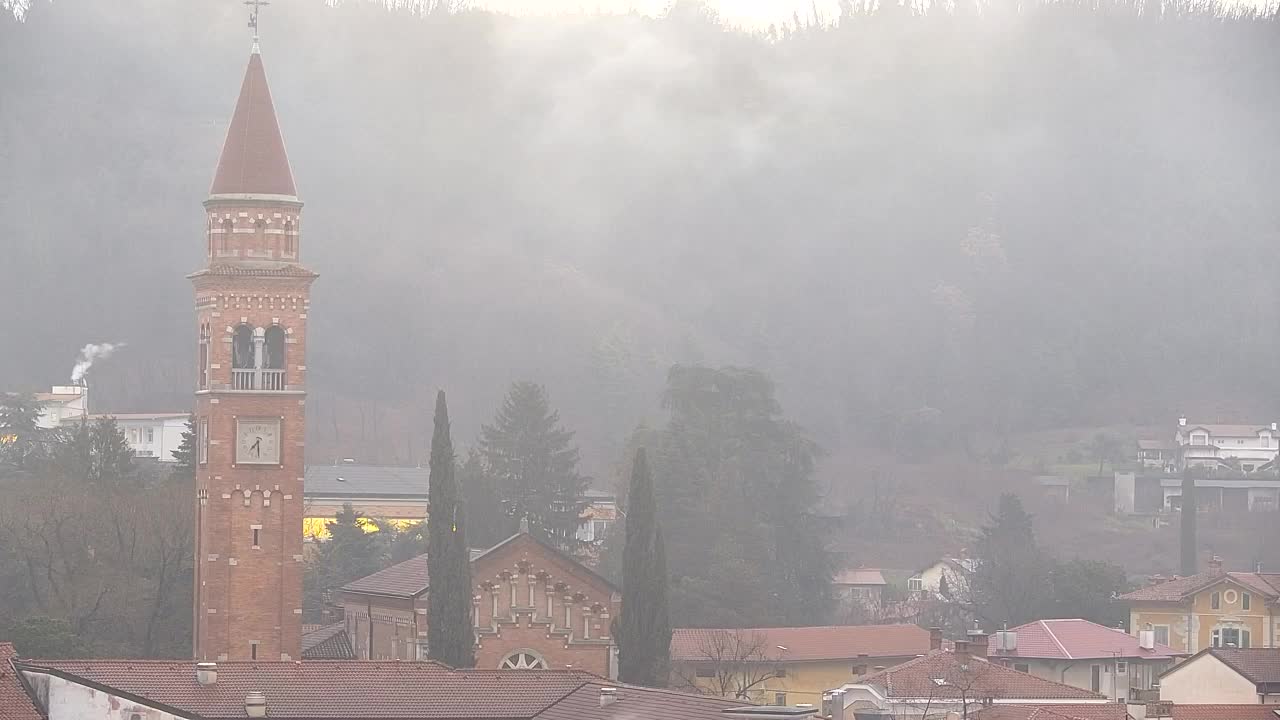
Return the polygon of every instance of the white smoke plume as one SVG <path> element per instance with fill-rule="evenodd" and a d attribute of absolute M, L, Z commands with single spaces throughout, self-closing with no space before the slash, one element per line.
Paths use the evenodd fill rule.
<path fill-rule="evenodd" d="M 71 382 L 76 383 L 81 381 L 96 360 L 107 358 L 117 350 L 125 346 L 124 342 L 118 343 L 88 343 L 81 349 L 79 358 L 73 368 L 71 375 Z"/>

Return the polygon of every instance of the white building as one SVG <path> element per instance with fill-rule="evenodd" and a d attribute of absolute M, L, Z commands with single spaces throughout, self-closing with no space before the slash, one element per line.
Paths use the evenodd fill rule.
<path fill-rule="evenodd" d="M 1280 433 L 1275 422 L 1264 424 L 1192 424 L 1184 416 L 1179 422 L 1175 437 L 1181 467 L 1201 467 L 1211 469 L 1234 470 L 1250 473 L 1271 465 L 1280 451 Z"/>
<path fill-rule="evenodd" d="M 1176 703 L 1249 704 L 1280 704 L 1280 648 L 1208 648 L 1161 675 L 1159 689 L 1161 701 Z"/>
<path fill-rule="evenodd" d="M 185 413 L 141 413 L 137 414 L 91 415 L 87 417 L 92 420 L 108 417 L 113 417 L 137 458 L 154 458 L 163 462 L 175 462 L 172 452 L 179 448 L 189 415 Z"/>
<path fill-rule="evenodd" d="M 53 429 L 70 420 L 78 420 L 88 414 L 88 397 L 87 388 L 82 386 L 53 386 L 49 393 L 35 393 L 34 397 L 41 405 L 41 411 L 37 421 L 37 426 L 46 429 Z"/>

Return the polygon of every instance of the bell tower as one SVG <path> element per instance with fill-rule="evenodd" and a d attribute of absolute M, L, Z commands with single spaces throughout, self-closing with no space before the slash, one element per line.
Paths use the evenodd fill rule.
<path fill-rule="evenodd" d="M 303 505 L 306 323 L 311 282 L 318 276 L 300 264 L 300 217 L 301 209 L 267 83 L 262 57 L 255 41 L 208 197 L 204 202 L 207 236 L 205 266 L 190 275 L 195 291 L 197 369 L 195 424 L 197 449 L 195 566 L 194 655 L 197 660 L 297 660 L 301 658 Z"/>

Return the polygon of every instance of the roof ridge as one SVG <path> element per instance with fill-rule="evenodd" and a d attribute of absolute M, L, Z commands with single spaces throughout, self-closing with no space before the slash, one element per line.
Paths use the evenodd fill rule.
<path fill-rule="evenodd" d="M 1039 620 L 1038 623 L 1041 624 L 1045 631 L 1053 642 L 1064 655 L 1068 659 L 1075 659 L 1063 644 L 1057 637 L 1055 633 L 1048 627 L 1044 620 Z"/>

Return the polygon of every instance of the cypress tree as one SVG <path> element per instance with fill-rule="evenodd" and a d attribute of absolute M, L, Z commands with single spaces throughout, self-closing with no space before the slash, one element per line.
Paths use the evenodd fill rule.
<path fill-rule="evenodd" d="M 636 453 L 630 482 L 623 562 L 623 597 L 618 629 L 615 633 L 619 647 L 619 679 L 624 682 L 653 687 L 661 687 L 667 685 L 671 631 L 668 608 L 665 550 L 658 518 L 652 478 L 647 463 L 645 451 L 642 447 Z"/>
<path fill-rule="evenodd" d="M 452 667 L 469 667 L 474 665 L 474 637 L 471 619 L 471 582 L 468 550 L 466 546 L 462 503 L 455 476 L 455 460 L 451 440 L 445 393 L 438 391 L 430 458 L 429 483 L 428 546 L 428 631 L 429 657 Z"/>

